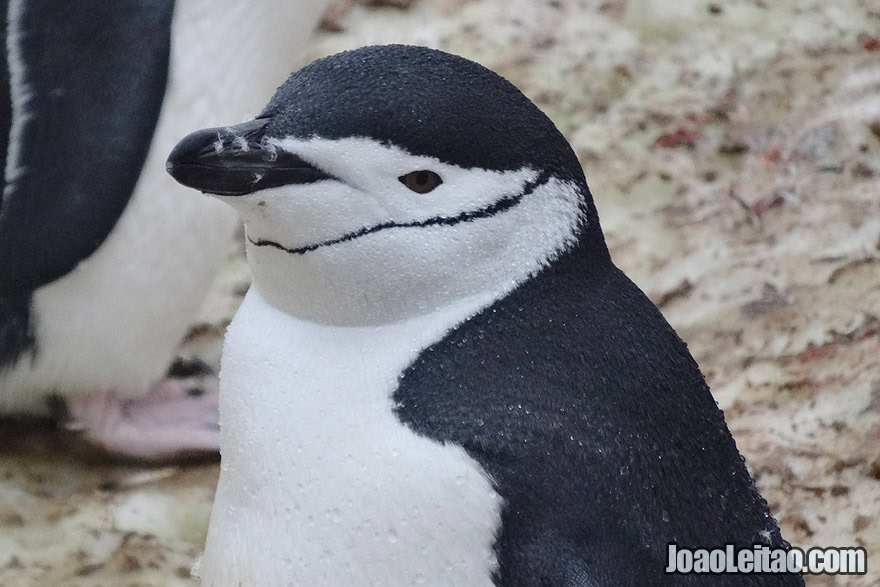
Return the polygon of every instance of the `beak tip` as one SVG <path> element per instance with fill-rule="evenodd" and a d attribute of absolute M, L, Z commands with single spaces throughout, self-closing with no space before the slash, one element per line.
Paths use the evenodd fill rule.
<path fill-rule="evenodd" d="M 246 195 L 263 189 L 296 183 L 310 183 L 331 177 L 293 154 L 271 151 L 265 147 L 263 132 L 269 121 L 265 119 L 257 119 L 233 127 L 211 128 L 195 131 L 182 138 L 172 150 L 166 161 L 166 170 L 174 180 L 183 185 L 212 195 L 231 196 Z"/>
<path fill-rule="evenodd" d="M 178 144 L 169 156 L 165 163 L 165 170 L 175 181 L 187 187 L 196 188 L 197 186 L 193 185 L 191 181 L 187 181 L 187 174 L 185 173 L 186 165 L 185 166 L 186 158 L 183 153 L 179 151 L 180 144 Z"/>

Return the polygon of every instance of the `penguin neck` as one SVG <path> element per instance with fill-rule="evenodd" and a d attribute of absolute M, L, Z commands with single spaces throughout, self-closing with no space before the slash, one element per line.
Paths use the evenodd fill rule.
<path fill-rule="evenodd" d="M 496 299 L 512 289 L 541 265 L 521 265 L 504 262 L 478 267 L 461 266 L 458 271 L 427 276 L 423 273 L 419 283 L 399 284 L 400 275 L 366 267 L 352 267 L 350 272 L 339 266 L 330 271 L 320 264 L 312 264 L 310 259 L 287 259 L 286 270 L 279 270 L 274 264 L 257 261 L 250 255 L 254 284 L 264 302 L 285 314 L 306 322 L 329 326 L 362 328 L 383 326 L 410 321 L 440 313 L 446 308 L 458 306 L 465 300 L 472 298 Z M 286 254 L 269 250 L 269 255 L 276 257 Z M 283 275 L 283 282 L 277 278 Z"/>

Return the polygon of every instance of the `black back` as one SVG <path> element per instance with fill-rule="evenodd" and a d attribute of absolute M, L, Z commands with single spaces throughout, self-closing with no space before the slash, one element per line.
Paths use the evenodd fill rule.
<path fill-rule="evenodd" d="M 439 441 L 459 443 L 491 476 L 504 502 L 501 531 L 495 546 L 500 563 L 496 584 L 521 586 L 707 584 L 754 585 L 803 585 L 800 576 L 749 576 L 665 575 L 668 542 L 685 547 L 721 547 L 728 543 L 751 547 L 755 543 L 786 546 L 763 498 L 758 493 L 715 402 L 685 344 L 643 293 L 584 238 L 572 251 L 424 351 L 402 377 L 394 397 L 399 418 L 417 432 Z"/>
<path fill-rule="evenodd" d="M 66 274 L 101 245 L 123 212 L 139 176 L 159 114 L 167 80 L 173 0 L 93 0 L 86 3 L 61 0 L 25 2 L 20 25 L 27 91 L 27 122 L 23 128 L 20 148 L 22 173 L 0 199 L 0 366 L 11 361 L 33 341 L 27 311 L 31 291 Z M 4 170 L 11 117 L 9 74 L 5 74 L 0 89 L 0 128 Z M 8 12 L 8 1 L 2 3 L 4 19 Z"/>

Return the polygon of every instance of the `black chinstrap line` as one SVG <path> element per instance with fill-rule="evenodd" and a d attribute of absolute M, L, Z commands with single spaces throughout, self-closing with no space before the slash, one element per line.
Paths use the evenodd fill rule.
<path fill-rule="evenodd" d="M 506 196 L 480 209 L 463 212 L 455 216 L 438 216 L 419 221 L 401 223 L 393 222 L 388 222 L 368 227 L 364 227 L 354 232 L 348 233 L 340 237 L 301 247 L 293 248 L 287 248 L 276 242 L 262 239 L 255 241 L 248 236 L 248 240 L 255 246 L 269 246 L 291 254 L 300 255 L 325 247 L 349 241 L 387 229 L 396 228 L 407 228 L 437 226 L 450 226 L 483 218 L 487 218 L 506 211 L 518 205 L 524 197 L 532 193 L 535 189 L 548 182 L 551 177 L 549 173 L 544 172 L 536 179 L 527 183 L 522 192 L 513 196 Z"/>

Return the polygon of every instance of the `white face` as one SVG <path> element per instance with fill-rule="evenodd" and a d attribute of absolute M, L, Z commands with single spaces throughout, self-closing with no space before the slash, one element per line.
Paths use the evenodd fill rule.
<path fill-rule="evenodd" d="M 331 140 L 314 138 L 307 140 L 284 139 L 273 143 L 276 148 L 289 151 L 338 179 L 271 188 L 243 196 L 221 198 L 237 209 L 245 223 L 248 240 L 247 249 L 256 287 L 270 303 L 295 316 L 321 322 L 343 325 L 388 323 L 431 311 L 455 299 L 493 289 L 506 290 L 540 268 L 548 259 L 572 242 L 579 218 L 577 187 L 553 178 L 524 196 L 517 204 L 497 211 L 495 205 L 521 195 L 540 174 L 529 168 L 506 172 L 462 168 L 423 156 L 413 156 L 397 147 L 362 138 Z M 443 183 L 428 193 L 416 193 L 397 178 L 421 169 L 438 173 Z M 257 246 L 268 241 L 278 244 Z"/>

